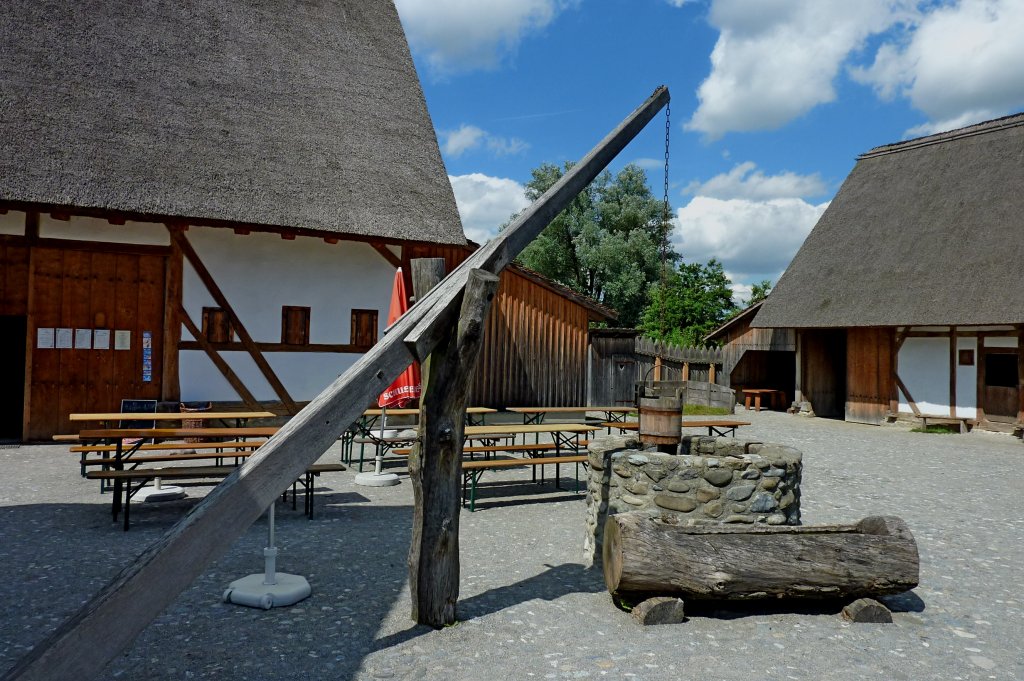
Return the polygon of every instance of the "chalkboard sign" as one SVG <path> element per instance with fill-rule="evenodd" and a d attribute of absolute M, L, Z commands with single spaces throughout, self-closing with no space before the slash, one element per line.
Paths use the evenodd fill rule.
<path fill-rule="evenodd" d="M 156 412 L 157 400 L 138 400 L 125 399 L 121 401 L 120 412 L 127 413 L 151 414 Z M 125 429 L 138 429 L 155 428 L 155 420 L 124 420 L 120 422 L 119 427 Z"/>

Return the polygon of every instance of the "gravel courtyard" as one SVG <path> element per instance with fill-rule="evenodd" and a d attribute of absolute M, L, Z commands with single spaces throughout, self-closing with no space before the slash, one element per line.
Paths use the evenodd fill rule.
<path fill-rule="evenodd" d="M 785 443 L 803 451 L 802 515 L 804 524 L 850 522 L 875 513 L 904 517 L 917 539 L 921 556 L 921 585 L 911 593 L 887 599 L 896 620 L 892 625 L 848 624 L 830 609 L 702 609 L 682 624 L 642 628 L 612 606 L 598 569 L 583 569 L 584 500 L 571 492 L 572 466 L 562 468 L 564 492 L 528 484 L 528 470 L 485 475 L 478 511 L 461 515 L 462 576 L 458 624 L 438 632 L 411 624 L 405 564 L 411 521 L 411 485 L 406 481 L 394 488 L 365 488 L 352 485 L 353 471 L 326 475 L 320 480 L 314 521 L 278 505 L 279 569 L 307 576 L 314 595 L 295 607 L 264 612 L 220 602 L 226 583 L 261 569 L 266 523 L 261 519 L 160 616 L 102 675 L 108 679 L 576 679 L 580 678 L 741 680 L 784 679 L 1024 679 L 1024 516 L 1018 506 L 1024 498 L 1024 443 L 1000 434 L 934 435 L 908 432 L 903 426 L 871 427 L 769 412 L 741 412 L 753 425 L 739 430 L 740 439 Z M 77 460 L 63 445 L 0 448 L 4 474 L 0 486 L 0 668 L 6 669 L 165 531 L 209 488 L 189 488 L 190 500 L 134 506 L 130 533 L 110 521 L 109 498 L 78 475 Z M 337 461 L 334 449 L 323 460 Z"/>

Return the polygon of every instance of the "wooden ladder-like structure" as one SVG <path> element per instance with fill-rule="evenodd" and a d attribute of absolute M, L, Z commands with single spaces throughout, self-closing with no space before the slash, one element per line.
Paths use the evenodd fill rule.
<path fill-rule="evenodd" d="M 4 680 L 92 679 L 243 533 L 290 484 L 318 459 L 412 361 L 423 361 L 436 349 L 460 361 L 439 362 L 451 367 L 475 358 L 475 351 L 460 358 L 459 336 L 473 321 L 456 319 L 465 299 L 474 310 L 463 310 L 473 316 L 486 315 L 487 307 L 479 302 L 496 276 L 581 192 L 669 101 L 668 89 L 660 86 L 651 96 L 506 229 L 472 255 L 421 298 L 392 327 L 385 337 L 291 420 L 179 522 L 5 674 Z M 430 525 L 445 515 L 427 507 L 430 498 L 418 493 L 416 514 L 424 520 L 423 536 L 445 540 L 445 533 Z M 454 615 L 454 608 L 423 607 L 423 596 L 452 600 L 450 584 L 445 595 L 414 588 L 421 595 L 413 610 L 430 617 Z M 451 566 L 431 566 L 430 561 L 437 553 L 424 546 L 420 553 L 419 574 L 451 574 Z M 417 464 L 425 468 L 436 465 L 426 448 Z M 458 574 L 458 553 L 445 552 L 443 560 L 454 561 L 454 575 Z M 457 457 L 462 441 L 446 431 Z M 426 489 L 438 476 L 421 470 Z M 439 421 L 439 438 L 445 440 L 445 424 Z M 427 448 L 434 446 L 427 431 L 423 438 Z M 429 382 L 441 383 L 432 367 Z M 460 381 L 472 372 L 461 369 Z"/>

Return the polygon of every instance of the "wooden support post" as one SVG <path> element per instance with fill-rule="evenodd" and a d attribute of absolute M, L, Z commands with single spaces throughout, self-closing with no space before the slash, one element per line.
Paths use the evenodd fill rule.
<path fill-rule="evenodd" d="M 472 270 L 467 281 L 458 324 L 437 346 L 424 367 L 425 384 L 420 411 L 420 439 L 410 454 L 409 469 L 414 495 L 413 534 L 408 561 L 413 620 L 437 628 L 455 623 L 459 584 L 459 517 L 461 502 L 461 458 L 463 445 L 465 410 L 486 326 L 486 318 L 499 283 L 498 276 L 479 270 Z M 441 281 L 444 271 L 444 259 L 412 260 L 414 291 L 418 298 Z"/>
<path fill-rule="evenodd" d="M 957 359 L 957 326 L 950 326 L 950 333 L 949 368 L 949 416 L 956 419 L 957 389 L 957 368 L 958 364 Z"/>
<path fill-rule="evenodd" d="M 179 346 L 181 338 L 181 323 L 178 314 L 182 304 L 183 276 L 183 255 L 176 241 L 171 240 L 171 252 L 166 261 L 163 342 L 163 364 L 161 382 L 161 400 L 166 401 L 180 401 L 179 357 L 180 353 Z"/>

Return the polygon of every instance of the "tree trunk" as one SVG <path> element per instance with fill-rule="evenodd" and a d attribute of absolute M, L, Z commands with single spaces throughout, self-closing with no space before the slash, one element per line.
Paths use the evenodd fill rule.
<path fill-rule="evenodd" d="M 424 387 L 420 410 L 419 441 L 410 454 L 409 467 L 414 496 L 413 534 L 408 561 L 413 620 L 437 628 L 455 623 L 459 584 L 459 515 L 461 503 L 461 463 L 466 405 L 484 333 L 486 316 L 498 286 L 499 277 L 481 270 L 473 270 L 468 278 L 457 328 L 450 329 L 423 367 Z M 443 277 L 444 262 L 413 260 L 413 287 L 418 300 Z"/>
<path fill-rule="evenodd" d="M 781 597 L 809 599 L 852 598 L 899 593 L 918 586 L 919 560 L 916 543 L 905 523 L 897 517 L 868 517 L 856 524 L 795 527 L 676 526 L 640 513 L 626 513 L 609 517 L 605 530 L 603 562 L 606 585 L 613 594 L 634 593 L 683 596 L 687 599 L 751 599 Z"/>

